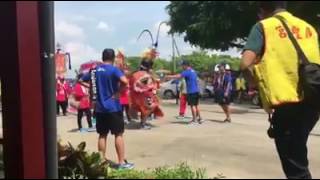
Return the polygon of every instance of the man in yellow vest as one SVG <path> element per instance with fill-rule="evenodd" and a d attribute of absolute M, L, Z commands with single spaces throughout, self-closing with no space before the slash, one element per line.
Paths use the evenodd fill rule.
<path fill-rule="evenodd" d="M 310 25 L 304 21 L 294 16 L 285 10 L 286 6 L 286 1 L 263 1 L 259 3 L 260 12 L 259 16 L 262 20 L 255 25 L 252 29 L 243 53 L 241 68 L 250 83 L 257 82 L 264 107 L 273 116 L 270 120 L 272 124 L 269 135 L 275 139 L 275 142 L 282 166 L 287 178 L 300 179 L 311 178 L 308 159 L 307 144 L 308 137 L 319 118 L 319 113 L 305 104 L 301 95 L 298 91 L 299 87 L 298 83 L 299 79 L 298 72 L 298 57 L 297 52 L 289 38 L 288 34 L 280 20 L 275 17 L 279 16 L 283 17 L 309 60 L 314 63 L 320 64 L 320 58 L 318 36 L 316 30 Z"/>
<path fill-rule="evenodd" d="M 238 101 L 241 105 L 242 102 L 242 97 L 244 92 L 245 94 L 246 88 L 246 82 L 242 74 L 240 74 L 238 78 L 236 80 L 236 88 L 238 99 Z"/>

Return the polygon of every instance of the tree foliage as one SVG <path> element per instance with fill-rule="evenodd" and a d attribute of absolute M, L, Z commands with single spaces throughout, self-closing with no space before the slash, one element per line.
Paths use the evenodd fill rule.
<path fill-rule="evenodd" d="M 153 67 L 155 71 L 163 69 L 170 70 L 172 69 L 172 63 L 164 59 L 159 58 L 155 60 L 154 63 Z M 131 57 L 127 57 L 126 60 L 128 62 L 129 66 L 132 71 L 137 70 L 138 70 L 141 62 L 141 58 L 140 57 L 136 57 L 135 56 Z"/>
<path fill-rule="evenodd" d="M 205 72 L 210 72 L 214 71 L 214 67 L 218 64 L 222 63 L 222 62 L 226 63 L 230 65 L 232 70 L 237 71 L 239 70 L 240 63 L 240 59 L 239 58 L 235 58 L 227 55 L 210 55 L 205 51 L 201 51 L 199 52 L 193 52 L 193 53 L 189 55 L 185 55 L 181 58 L 188 60 L 192 66 L 196 71 L 200 73 Z"/>
<path fill-rule="evenodd" d="M 214 69 L 215 65 L 224 62 L 230 65 L 232 70 L 238 71 L 240 63 L 240 59 L 239 58 L 235 58 L 227 55 L 209 55 L 207 51 L 194 51 L 194 52 L 188 55 L 184 55 L 176 59 L 177 60 L 176 65 L 177 63 L 177 71 L 180 72 L 182 71 L 181 66 L 178 64 L 181 64 L 182 59 L 187 60 L 188 60 L 194 69 L 198 72 L 212 72 Z M 154 71 L 160 70 L 164 69 L 165 70 L 173 71 L 173 63 L 174 62 L 163 59 L 156 59 L 153 67 Z M 139 67 L 141 59 L 138 57 L 129 57 L 126 59 L 129 64 L 130 68 L 132 71 L 140 69 L 139 68 Z"/>
<path fill-rule="evenodd" d="M 184 39 L 192 44 L 205 49 L 217 49 L 226 50 L 231 47 L 242 47 L 243 42 L 245 41 L 251 28 L 258 20 L 257 11 L 258 13 L 257 1 L 171 1 L 170 5 L 167 6 L 167 10 L 170 17 L 171 33 L 178 33 L 180 34 L 185 33 L 185 37 Z M 316 16 L 320 13 L 320 2 L 314 1 L 290 1 L 288 4 L 288 10 L 295 15 L 304 19 L 308 22 L 315 26 L 319 26 L 320 18 Z"/>

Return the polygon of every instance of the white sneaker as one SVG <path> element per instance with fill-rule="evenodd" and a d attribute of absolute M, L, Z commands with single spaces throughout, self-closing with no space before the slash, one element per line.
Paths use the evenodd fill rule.
<path fill-rule="evenodd" d="M 177 116 L 176 119 L 184 119 L 185 117 L 181 115 L 179 116 Z"/>
<path fill-rule="evenodd" d="M 193 120 L 189 122 L 189 125 L 197 125 L 199 124 L 195 121 Z"/>

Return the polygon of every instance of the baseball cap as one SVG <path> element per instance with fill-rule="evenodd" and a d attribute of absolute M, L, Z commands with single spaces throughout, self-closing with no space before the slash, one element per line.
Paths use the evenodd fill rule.
<path fill-rule="evenodd" d="M 190 65 L 189 61 L 185 60 L 183 60 L 181 64 L 183 66 L 190 66 Z"/>

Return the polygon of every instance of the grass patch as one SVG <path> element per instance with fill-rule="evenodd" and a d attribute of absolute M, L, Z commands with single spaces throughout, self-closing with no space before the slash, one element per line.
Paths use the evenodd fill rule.
<path fill-rule="evenodd" d="M 205 179 L 207 178 L 205 169 L 198 169 L 194 170 L 186 163 L 180 163 L 173 167 L 166 166 L 153 169 L 150 169 L 146 171 L 128 170 L 111 170 L 108 174 L 108 178 L 113 179 Z"/>

